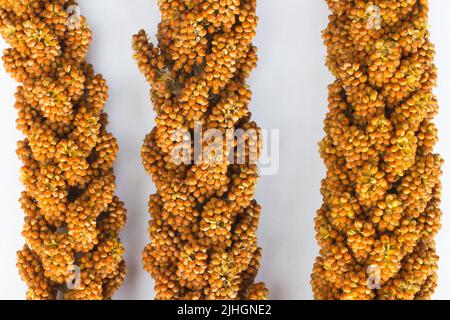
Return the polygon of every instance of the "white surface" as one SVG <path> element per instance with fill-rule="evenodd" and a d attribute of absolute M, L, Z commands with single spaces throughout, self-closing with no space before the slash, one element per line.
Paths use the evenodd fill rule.
<path fill-rule="evenodd" d="M 254 98 L 251 107 L 254 117 L 263 128 L 281 128 L 280 169 L 278 175 L 262 177 L 256 195 L 263 208 L 259 237 L 264 253 L 259 279 L 265 281 L 270 289 L 272 299 L 311 299 L 310 272 L 317 252 L 313 223 L 316 209 L 322 204 L 318 186 L 325 173 L 316 143 L 323 137 L 322 125 L 327 105 L 327 86 L 333 79 L 324 66 L 325 50 L 321 38 L 321 30 L 326 26 L 328 11 L 325 1 L 311 0 L 259 0 L 258 13 L 260 21 L 256 44 L 259 48 L 260 63 L 250 79 Z M 87 16 L 94 34 L 94 38 L 89 57 L 97 72 L 102 73 L 108 81 L 110 97 L 107 108 L 110 118 L 110 130 L 118 139 L 120 146 L 119 158 L 116 163 L 117 193 L 125 202 L 128 212 L 128 223 L 121 236 L 127 250 L 128 274 L 124 284 L 116 295 L 115 299 L 153 299 L 153 282 L 141 267 L 140 253 L 149 240 L 146 233 L 148 217 L 147 206 L 148 195 L 155 190 L 151 181 L 140 164 L 140 148 L 144 136 L 154 126 L 154 114 L 149 101 L 148 86 L 131 57 L 131 36 L 143 27 L 151 35 L 155 35 L 159 14 L 155 0 L 79 0 L 83 16 Z M 21 235 L 23 215 L 17 200 L 22 189 L 18 172 L 20 164 L 15 154 L 15 144 L 21 137 L 15 127 L 16 114 L 13 97 L 16 85 L 0 67 L 0 134 L 0 202 L 2 207 L 0 229 L 0 299 L 24 299 L 26 289 L 16 271 L 16 251 L 24 244 Z M 436 45 L 439 74 L 439 86 L 435 91 L 439 98 L 441 110 L 437 119 L 441 140 L 438 150 L 446 159 L 450 159 L 450 127 L 443 119 L 450 119 L 450 52 L 449 38 L 450 26 L 450 0 L 431 0 L 431 24 L 432 39 Z M 447 164 L 443 181 L 443 227 L 437 240 L 440 257 L 440 283 L 434 299 L 450 299 L 450 206 L 450 172 Z M 5 42 L 0 40 L 0 49 L 5 48 Z"/>

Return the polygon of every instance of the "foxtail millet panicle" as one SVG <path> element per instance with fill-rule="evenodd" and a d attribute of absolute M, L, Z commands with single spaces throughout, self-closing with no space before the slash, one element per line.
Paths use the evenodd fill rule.
<path fill-rule="evenodd" d="M 439 208 L 441 187 L 440 180 L 442 161 L 439 155 L 432 153 L 437 140 L 437 130 L 432 121 L 438 110 L 437 101 L 432 91 L 436 83 L 436 68 L 434 64 L 434 47 L 429 40 L 428 21 L 428 0 L 412 0 L 398 1 L 376 0 L 370 2 L 361 0 L 344 1 L 338 0 L 326 0 L 332 12 L 328 26 L 322 34 L 328 51 L 326 64 L 337 79 L 329 88 L 329 111 L 325 120 L 325 137 L 320 144 L 320 151 L 328 172 L 322 183 L 323 206 L 319 209 L 315 220 L 317 237 L 321 250 L 314 266 L 311 282 L 315 299 L 429 299 L 436 286 L 437 257 L 434 238 L 440 227 L 441 212 Z"/>
<path fill-rule="evenodd" d="M 28 285 L 27 299 L 110 299 L 125 277 L 124 248 L 118 236 L 126 221 L 126 211 L 122 202 L 114 195 L 115 181 L 113 166 L 118 149 L 116 140 L 106 129 L 107 117 L 104 111 L 108 89 L 102 76 L 94 73 L 92 66 L 85 61 L 92 35 L 84 16 L 79 16 L 75 25 L 70 22 L 69 7 L 77 5 L 75 1 L 63 0 L 46 1 L 40 0 L 0 0 L 0 32 L 10 47 L 4 51 L 3 60 L 6 70 L 21 84 L 17 89 L 15 106 L 18 112 L 17 127 L 26 137 L 18 143 L 17 153 L 22 161 L 21 180 L 25 187 L 20 200 L 25 216 L 25 224 L 22 233 L 27 243 L 18 254 L 18 266 L 21 277 Z M 76 287 L 69 286 L 74 280 Z"/>
<path fill-rule="evenodd" d="M 256 232 L 261 208 L 253 199 L 258 175 L 256 165 L 251 163 L 248 158 L 238 164 L 227 157 L 230 148 L 226 148 L 222 154 L 215 154 L 216 161 L 205 159 L 189 165 L 174 160 L 173 151 L 183 139 L 175 134 L 182 128 L 191 133 L 199 122 L 202 126 L 202 130 L 215 129 L 227 136 L 227 130 L 260 130 L 252 120 L 248 107 L 252 95 L 245 82 L 257 61 L 256 49 L 252 44 L 257 25 L 256 0 L 225 0 L 221 1 L 203 0 L 174 1 L 160 0 L 159 5 L 162 17 L 158 30 L 158 46 L 153 46 L 144 30 L 133 37 L 134 56 L 142 73 L 151 84 L 151 99 L 157 116 L 155 129 L 146 137 L 142 151 L 143 166 L 152 177 L 158 192 L 151 196 L 149 204 L 151 217 L 149 229 L 151 243 L 143 250 L 143 265 L 156 281 L 156 299 L 266 299 L 268 292 L 263 283 L 253 283 L 258 270 L 261 253 L 257 243 Z M 246 151 L 252 147 L 259 147 L 261 142 L 259 138 L 246 137 L 245 144 Z M 187 154 L 188 161 L 193 158 L 194 154 Z"/>

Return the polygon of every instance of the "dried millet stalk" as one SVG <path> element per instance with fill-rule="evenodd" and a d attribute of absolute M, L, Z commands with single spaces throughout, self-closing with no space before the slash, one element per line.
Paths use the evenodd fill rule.
<path fill-rule="evenodd" d="M 371 2 L 360 0 L 349 1 L 327 0 L 332 12 L 329 25 L 324 32 L 324 39 L 328 49 L 327 65 L 337 79 L 329 88 L 329 112 L 325 121 L 326 136 L 320 144 L 321 152 L 328 171 L 322 185 L 324 203 L 316 218 L 317 239 L 321 247 L 312 276 L 312 286 L 316 299 L 429 299 L 436 285 L 437 260 L 434 238 L 440 227 L 441 157 L 432 152 L 437 139 L 437 130 L 432 121 L 438 110 L 437 101 L 432 92 L 436 82 L 436 69 L 434 63 L 434 46 L 428 41 L 428 0 L 412 0 L 396 1 L 380 0 Z M 370 15 L 379 8 L 381 25 L 371 25 L 369 19 L 377 18 Z"/>
<path fill-rule="evenodd" d="M 150 206 L 151 220 L 149 230 L 152 240 L 143 253 L 143 265 L 156 281 L 157 299 L 263 299 L 267 297 L 267 290 L 263 283 L 253 283 L 260 264 L 261 250 L 257 244 L 256 231 L 260 214 L 260 206 L 253 200 L 258 174 L 256 165 L 247 160 L 242 164 L 234 164 L 222 156 L 216 161 L 203 160 L 191 165 L 181 164 L 173 158 L 173 150 L 181 141 L 173 134 L 180 129 L 193 130 L 197 123 L 201 123 L 203 131 L 214 128 L 226 135 L 225 130 L 248 129 L 260 130 L 250 119 L 251 115 L 248 109 L 251 93 L 245 82 L 257 62 L 256 48 L 252 44 L 257 23 L 256 10 L 256 0 L 159 0 L 162 17 L 158 34 L 159 48 L 149 42 L 146 33 L 142 31 L 133 38 L 133 46 L 139 67 L 152 86 L 151 95 L 154 108 L 157 114 L 156 127 L 146 138 L 142 151 L 143 163 L 146 169 L 152 176 L 157 188 L 157 194 L 150 196 Z M 246 148 L 260 144 L 260 138 L 246 140 Z"/>
<path fill-rule="evenodd" d="M 118 150 L 116 139 L 106 131 L 107 117 L 103 111 L 107 97 L 107 87 L 102 77 L 95 74 L 91 66 L 85 60 L 91 39 L 91 33 L 84 17 L 75 24 L 68 24 L 69 14 L 65 11 L 76 2 L 63 0 L 44 1 L 38 0 L 0 0 L 0 32 L 11 48 L 5 50 L 3 60 L 6 68 L 13 78 L 22 83 L 17 89 L 15 106 L 18 111 L 17 126 L 27 137 L 18 144 L 17 152 L 23 163 L 21 178 L 25 188 L 20 201 L 26 214 L 23 234 L 27 243 L 18 254 L 18 268 L 23 279 L 29 287 L 27 299 L 109 299 L 120 285 L 125 275 L 125 265 L 122 259 L 124 249 L 117 235 L 127 219 L 123 203 L 114 195 L 115 187 L 113 165 Z M 76 287 L 66 286 L 74 280 Z"/>

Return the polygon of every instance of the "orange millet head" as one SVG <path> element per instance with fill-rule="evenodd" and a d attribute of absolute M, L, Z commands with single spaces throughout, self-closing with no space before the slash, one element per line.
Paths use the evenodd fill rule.
<path fill-rule="evenodd" d="M 329 88 L 329 110 L 325 122 L 325 137 L 320 144 L 320 152 L 328 171 L 321 188 L 324 202 L 316 217 L 316 237 L 321 249 L 313 270 L 311 284 L 316 299 L 430 299 L 436 285 L 437 258 L 433 239 L 440 227 L 441 157 L 432 151 L 437 141 L 437 131 L 432 121 L 438 109 L 432 90 L 436 83 L 436 69 L 434 65 L 434 46 L 428 41 L 428 0 L 390 1 L 386 0 L 364 1 L 326 0 L 332 12 L 328 26 L 322 34 L 328 50 L 327 65 L 337 79 Z"/>
<path fill-rule="evenodd" d="M 126 221 L 126 212 L 122 203 L 114 194 L 114 180 L 113 165 L 118 149 L 116 139 L 106 130 L 107 118 L 103 110 L 107 99 L 107 88 L 104 78 L 94 73 L 92 66 L 85 61 L 91 38 L 91 32 L 84 17 L 80 17 L 77 26 L 68 23 L 69 15 L 68 8 L 77 2 L 66 0 L 49 1 L 37 0 L 0 0 L 0 33 L 11 47 L 4 52 L 3 59 L 6 70 L 21 84 L 17 89 L 15 107 L 18 112 L 17 127 L 27 137 L 18 143 L 17 154 L 22 161 L 21 178 L 25 188 L 20 201 L 25 214 L 23 233 L 27 243 L 18 254 L 18 267 L 21 276 L 28 286 L 27 299 L 110 299 L 123 280 L 125 273 L 125 265 L 122 259 L 124 250 L 117 236 Z M 73 281 L 78 284 L 74 287 L 69 286 Z"/>
<path fill-rule="evenodd" d="M 133 37 L 134 56 L 139 68 L 151 85 L 151 99 L 157 116 L 155 129 L 146 137 L 142 151 L 143 166 L 152 177 L 158 191 L 149 201 L 151 219 L 149 227 L 152 242 L 143 250 L 143 265 L 156 281 L 156 299 L 267 299 L 268 292 L 263 283 L 254 284 L 254 280 L 258 271 L 261 253 L 257 244 L 256 233 L 261 207 L 253 200 L 258 174 L 256 166 L 248 156 L 237 162 L 237 155 L 229 157 L 230 151 L 239 148 L 234 140 L 220 151 L 191 164 L 179 160 L 191 160 L 195 159 L 193 151 L 184 156 L 174 157 L 173 152 L 182 140 L 182 135 L 177 135 L 178 130 L 192 131 L 201 123 L 203 133 L 210 129 L 216 129 L 226 140 L 230 130 L 254 130 L 257 134 L 245 136 L 243 146 L 247 156 L 252 148 L 258 151 L 261 143 L 259 128 L 250 119 L 251 115 L 248 108 L 252 94 L 245 82 L 257 61 L 256 49 L 252 44 L 257 25 L 256 0 L 203 0 L 173 1 L 161 0 L 159 4 L 162 17 L 158 30 L 158 45 L 151 44 L 145 31 L 141 31 Z"/>

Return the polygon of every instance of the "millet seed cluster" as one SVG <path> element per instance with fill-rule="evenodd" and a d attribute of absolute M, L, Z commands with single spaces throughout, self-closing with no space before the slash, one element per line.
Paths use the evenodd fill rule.
<path fill-rule="evenodd" d="M 21 178 L 25 188 L 20 201 L 26 214 L 23 234 L 27 243 L 18 254 L 18 268 L 29 289 L 27 299 L 109 299 L 120 285 L 125 275 L 125 265 L 122 259 L 124 249 L 117 236 L 126 221 L 126 212 L 122 203 L 114 194 L 115 187 L 113 165 L 118 150 L 116 139 L 106 131 L 107 117 L 103 111 L 107 97 L 107 87 L 103 78 L 95 73 L 85 59 L 91 40 L 91 33 L 84 17 L 70 18 L 70 6 L 76 6 L 74 1 L 60 0 L 47 1 L 39 0 L 0 0 L 0 32 L 11 48 L 5 50 L 3 59 L 6 70 L 21 84 L 17 89 L 15 106 L 18 111 L 17 125 L 27 138 L 18 143 L 17 153 L 22 161 Z"/>
<path fill-rule="evenodd" d="M 327 0 L 332 13 L 329 24 L 323 35 L 328 51 L 327 65 L 337 79 L 329 88 L 329 112 L 325 121 L 326 136 L 320 144 L 320 150 L 328 171 L 321 188 L 324 202 L 316 218 L 317 239 L 322 251 L 315 264 L 311 283 L 316 299 L 429 299 L 436 285 L 437 256 L 433 239 L 440 227 L 441 158 L 432 152 L 437 139 L 437 131 L 432 119 L 439 109 L 432 91 L 436 81 L 436 69 L 434 63 L 434 47 L 429 41 L 427 0 L 375 0 L 370 2 L 362 0 Z"/>
<path fill-rule="evenodd" d="M 251 163 L 248 158 L 241 165 L 229 158 L 227 152 L 212 155 L 215 159 L 202 159 L 194 164 L 179 163 L 173 152 L 183 138 L 175 133 L 182 129 L 192 132 L 199 122 L 203 131 L 214 128 L 226 135 L 226 130 L 249 129 L 259 130 L 255 123 L 250 120 L 251 115 L 248 109 L 251 93 L 246 84 L 246 80 L 257 61 L 256 49 L 252 44 L 257 23 L 256 10 L 256 0 L 159 0 L 162 17 L 158 34 L 159 48 L 150 43 L 146 34 L 143 30 L 133 38 L 133 45 L 138 66 L 152 86 L 151 97 L 157 116 L 156 127 L 146 138 L 142 151 L 143 163 L 148 173 L 152 175 L 157 188 L 157 194 L 151 196 L 149 205 L 151 216 L 149 231 L 152 240 L 143 253 L 144 268 L 155 278 L 157 299 L 266 299 L 268 292 L 263 283 L 253 283 L 260 264 L 261 250 L 258 246 L 256 234 L 261 207 L 253 200 L 258 174 L 256 165 Z M 246 138 L 245 149 L 260 145 L 260 140 L 258 135 Z M 193 152 L 187 158 L 195 158 Z"/>

